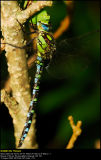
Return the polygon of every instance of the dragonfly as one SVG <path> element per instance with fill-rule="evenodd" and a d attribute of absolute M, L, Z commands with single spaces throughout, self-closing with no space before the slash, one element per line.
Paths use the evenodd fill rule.
<path fill-rule="evenodd" d="M 51 73 L 57 70 L 54 68 L 60 68 L 61 64 L 60 61 L 62 62 L 66 62 L 66 64 L 68 60 L 68 56 L 70 59 L 75 59 L 77 55 L 75 54 L 78 49 L 77 43 L 78 44 L 80 49 L 80 44 L 82 40 L 84 41 L 85 38 L 90 36 L 94 33 L 99 32 L 99 30 L 93 31 L 95 32 L 90 32 L 81 36 L 75 37 L 77 38 L 65 39 L 63 40 L 58 43 L 58 45 L 56 45 L 56 43 L 54 39 L 52 34 L 48 31 L 50 31 L 49 19 L 51 18 L 47 15 L 47 21 L 44 22 L 37 19 L 37 31 L 38 35 L 37 40 L 37 57 L 35 62 L 36 66 L 36 71 L 34 79 L 34 84 L 32 92 L 32 96 L 28 112 L 25 125 L 24 126 L 21 137 L 20 138 L 18 147 L 21 147 L 24 141 L 27 136 L 28 132 L 29 132 L 32 121 L 33 115 L 35 113 L 35 109 L 38 102 L 38 99 L 40 82 L 43 71 L 44 68 L 47 67 L 47 71 L 48 71 Z M 7 44 L 13 46 L 11 47 L 16 47 L 22 49 L 23 49 L 30 44 L 33 40 L 31 40 L 31 41 L 27 43 L 28 44 L 22 47 L 15 46 L 12 44 L 5 43 Z M 63 77 L 63 69 L 60 72 L 61 76 L 60 75 L 58 76 Z M 31 25 L 31 26 L 35 27 L 32 22 Z M 53 73 L 56 77 L 56 71 L 55 74 Z M 76 45 L 75 43 L 76 41 Z M 69 51 L 69 55 L 68 53 Z"/>
<path fill-rule="evenodd" d="M 35 111 L 35 108 L 37 104 L 38 98 L 39 87 L 40 81 L 44 66 L 44 64 L 46 65 L 50 60 L 52 58 L 52 54 L 54 53 L 56 49 L 55 45 L 55 41 L 52 35 L 49 31 L 49 22 L 50 16 L 48 16 L 46 11 L 45 11 L 41 12 L 42 15 L 43 13 L 44 12 L 44 16 L 46 14 L 45 18 L 47 17 L 47 21 L 46 19 L 42 21 L 39 21 L 37 16 L 37 28 L 38 32 L 37 43 L 37 57 L 35 62 L 36 66 L 36 71 L 34 80 L 34 84 L 32 94 L 32 98 L 30 103 L 29 110 L 27 116 L 26 122 L 23 130 L 22 133 L 19 143 L 18 147 L 21 147 L 29 131 L 32 121 L 33 115 Z M 44 21 L 44 24 L 43 22 L 43 21 Z"/>

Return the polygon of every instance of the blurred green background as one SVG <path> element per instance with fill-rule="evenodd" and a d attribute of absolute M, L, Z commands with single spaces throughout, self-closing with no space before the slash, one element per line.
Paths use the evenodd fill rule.
<path fill-rule="evenodd" d="M 73 116 L 75 123 L 79 120 L 83 121 L 82 122 L 82 134 L 77 140 L 74 147 L 76 149 L 80 148 L 87 149 L 94 148 L 95 142 L 97 140 L 100 138 L 100 98 L 99 79 L 100 49 L 100 32 L 92 32 L 100 28 L 100 6 L 98 1 L 90 2 L 84 2 L 76 1 L 73 8 L 71 22 L 69 28 L 56 40 L 57 44 L 57 51 L 56 55 L 53 60 L 50 64 L 48 71 L 45 69 L 43 74 L 40 88 L 39 101 L 37 108 L 37 120 L 36 124 L 37 132 L 37 139 L 40 148 L 63 149 L 65 148 L 72 134 L 72 130 L 68 121 L 67 118 L 70 114 Z M 14 142 L 14 135 L 12 121 L 7 109 L 3 103 L 0 108 L 1 118 L 1 149 L 11 149 L 15 147 Z M 54 33 L 67 14 L 68 16 L 68 10 L 66 4 L 58 1 L 54 3 L 53 7 L 46 9 L 51 16 L 52 30 Z M 1 71 L 0 69 L 2 81 L 5 81 L 8 75 L 7 70 L 6 62 L 5 58 L 3 54 L 1 54 L 0 57 L 2 69 Z M 80 39 L 71 39 L 67 41 L 66 39 L 78 36 L 88 32 L 91 32 L 89 35 Z"/>

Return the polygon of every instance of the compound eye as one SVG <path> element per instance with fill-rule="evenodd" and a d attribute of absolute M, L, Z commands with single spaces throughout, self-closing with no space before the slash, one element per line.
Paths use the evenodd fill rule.
<path fill-rule="evenodd" d="M 44 24 L 42 24 L 42 28 L 46 31 L 49 31 L 49 26 L 48 26 Z"/>

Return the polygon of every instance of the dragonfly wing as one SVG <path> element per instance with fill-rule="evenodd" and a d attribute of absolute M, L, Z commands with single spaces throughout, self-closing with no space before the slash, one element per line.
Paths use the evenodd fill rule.
<path fill-rule="evenodd" d="M 95 36 L 99 44 L 100 40 L 99 42 L 99 34 L 96 35 L 94 32 L 95 35 L 87 34 L 80 36 L 76 38 L 65 39 L 58 42 L 56 52 L 53 56 L 53 57 L 48 67 L 47 68 L 48 73 L 52 76 L 60 79 L 67 78 L 71 75 L 74 74 L 76 74 L 76 72 L 81 72 L 87 69 L 92 62 L 92 54 L 93 48 L 97 46 L 94 46 L 93 44 L 95 41 Z"/>

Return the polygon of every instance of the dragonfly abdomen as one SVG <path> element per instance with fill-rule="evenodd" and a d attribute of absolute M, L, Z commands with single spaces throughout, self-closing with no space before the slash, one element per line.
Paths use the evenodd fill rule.
<path fill-rule="evenodd" d="M 27 116 L 26 123 L 25 123 L 21 138 L 20 139 L 18 147 L 22 147 L 20 146 L 24 143 L 23 142 L 27 135 L 29 131 L 32 121 L 33 115 L 35 111 L 35 108 L 37 104 L 37 101 L 39 89 L 40 80 L 43 69 L 43 65 L 42 58 L 41 56 L 37 56 L 36 63 L 36 72 L 34 80 L 34 85 L 32 93 L 32 98 L 30 104 L 29 110 L 27 114 Z"/>

